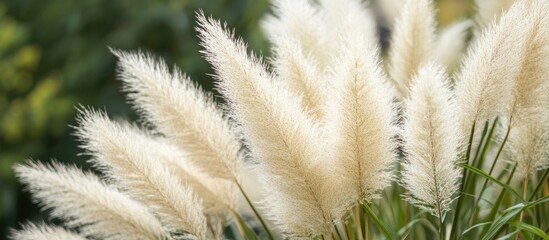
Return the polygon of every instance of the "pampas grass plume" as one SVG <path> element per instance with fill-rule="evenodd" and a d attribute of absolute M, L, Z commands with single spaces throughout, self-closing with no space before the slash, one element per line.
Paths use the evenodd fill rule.
<path fill-rule="evenodd" d="M 334 165 L 342 168 L 338 178 L 342 180 L 343 184 L 339 189 L 346 192 L 338 195 L 349 196 L 352 202 L 369 202 L 376 198 L 381 190 L 390 185 L 393 178 L 392 168 L 395 158 L 396 143 L 393 138 L 397 133 L 396 126 L 392 125 L 396 117 L 396 110 L 393 102 L 393 92 L 377 60 L 378 56 L 376 51 L 370 52 L 368 43 L 357 37 L 349 37 L 345 43 L 348 47 L 342 55 L 339 66 L 335 67 L 332 95 L 327 106 L 329 114 L 326 121 L 327 131 L 326 137 L 331 140 L 328 148 L 331 152 L 330 157 L 334 161 Z"/>
<path fill-rule="evenodd" d="M 241 147 L 229 125 L 228 121 L 214 103 L 210 94 L 206 94 L 195 84 L 176 69 L 171 73 L 163 61 L 155 61 L 152 57 L 139 53 L 129 53 L 118 51 L 112 51 L 119 57 L 119 73 L 129 97 L 135 105 L 158 130 L 187 152 L 187 158 L 204 171 L 214 177 L 236 180 L 242 161 L 240 151 Z"/>
<path fill-rule="evenodd" d="M 83 109 L 79 120 L 80 126 L 78 134 L 83 142 L 83 146 L 93 157 L 93 162 L 109 176 L 118 185 L 131 196 L 143 202 L 159 215 L 162 222 L 172 231 L 186 231 L 200 239 L 206 239 L 206 219 L 204 215 L 202 202 L 190 187 L 183 185 L 179 178 L 161 162 L 157 160 L 154 150 L 150 150 L 150 146 L 129 132 L 122 126 L 108 119 L 104 113 Z"/>
<path fill-rule="evenodd" d="M 528 28 L 526 24 L 526 7 L 523 1 L 514 5 L 501 17 L 500 21 L 491 25 L 473 44 L 464 60 L 461 70 L 457 76 L 455 90 L 457 109 L 460 127 L 464 134 L 469 134 L 474 123 L 480 126 L 486 121 L 493 120 L 498 116 L 505 118 L 509 116 L 510 107 L 513 100 L 512 96 L 516 86 L 516 78 L 520 72 L 520 68 L 524 56 L 523 51 L 526 43 L 524 40 L 525 32 Z"/>
<path fill-rule="evenodd" d="M 52 226 L 44 224 L 38 224 L 28 223 L 23 225 L 22 229 L 13 232 L 10 237 L 14 240 L 41 240 L 45 239 L 52 240 L 84 240 L 87 239 L 73 232 L 67 230 L 61 227 Z"/>
<path fill-rule="evenodd" d="M 298 97 L 273 80 L 261 60 L 247 55 L 245 44 L 240 40 L 233 40 L 233 34 L 224 29 L 220 23 L 200 15 L 199 20 L 200 28 L 198 29 L 207 59 L 215 68 L 219 88 L 229 102 L 236 119 L 242 124 L 242 129 L 251 152 L 258 162 L 260 171 L 264 171 L 264 186 L 269 192 L 264 202 L 266 207 L 282 231 L 286 235 L 294 237 L 309 237 L 330 234 L 333 217 L 330 213 L 330 206 L 325 206 L 325 199 L 331 196 L 324 192 L 327 175 L 322 169 L 325 156 L 320 140 L 319 129 L 303 111 Z"/>
<path fill-rule="evenodd" d="M 17 165 L 14 169 L 19 180 L 26 184 L 35 199 L 46 209 L 52 209 L 51 216 L 65 220 L 66 227 L 79 228 L 81 235 L 103 239 L 165 239 L 166 235 L 160 222 L 149 212 L 145 206 L 131 199 L 105 184 L 96 176 L 89 173 L 85 173 L 74 167 L 65 166 L 54 162 L 48 165 L 33 161 L 29 161 L 26 165 Z M 39 228 L 34 228 L 35 232 Z M 48 231 L 51 235 L 53 232 Z"/>
<path fill-rule="evenodd" d="M 393 81 L 400 98 L 403 99 L 407 97 L 413 76 L 424 62 L 431 59 L 431 51 L 436 40 L 435 33 L 436 28 L 435 23 L 435 13 L 432 0 L 407 0 L 401 10 L 400 17 L 396 20 L 389 53 L 389 74 Z"/>
<path fill-rule="evenodd" d="M 460 172 L 456 164 L 458 156 L 459 136 L 459 130 L 452 117 L 454 110 L 451 100 L 451 95 L 448 85 L 448 79 L 441 67 L 431 64 L 424 65 L 415 77 L 410 97 L 406 102 L 407 116 L 405 120 L 403 133 L 405 158 L 402 175 L 402 183 L 409 191 L 409 201 L 419 207 L 429 210 L 438 218 L 442 218 L 442 214 L 450 209 L 450 205 L 459 187 L 458 183 Z"/>

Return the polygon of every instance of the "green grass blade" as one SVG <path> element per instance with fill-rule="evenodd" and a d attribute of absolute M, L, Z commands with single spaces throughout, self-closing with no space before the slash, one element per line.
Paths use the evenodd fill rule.
<path fill-rule="evenodd" d="M 491 221 L 489 222 L 485 222 L 474 225 L 470 227 L 461 233 L 460 239 L 462 239 L 464 236 L 465 235 L 471 231 L 477 228 L 492 224 L 493 222 Z"/>
<path fill-rule="evenodd" d="M 502 212 L 501 216 L 495 220 L 494 220 L 485 236 L 484 234 L 483 240 L 487 240 L 491 239 L 496 236 L 500 229 L 511 219 L 521 212 L 527 209 L 535 206 L 542 203 L 549 202 L 549 196 L 545 197 L 532 202 L 526 203 L 520 203 L 509 208 Z"/>
<path fill-rule="evenodd" d="M 489 180 L 499 185 L 504 188 L 508 191 L 512 193 L 519 199 L 523 202 L 522 196 L 517 192 L 510 186 L 509 185 L 502 182 L 483 171 L 468 164 L 460 163 L 458 165 L 463 167 L 473 173 L 488 179 Z"/>
<path fill-rule="evenodd" d="M 540 237 L 544 240 L 549 240 L 549 236 L 543 230 L 539 228 L 528 224 L 523 222 L 508 222 L 509 225 L 518 229 L 532 233 Z"/>
<path fill-rule="evenodd" d="M 518 231 L 514 231 L 508 234 L 497 239 L 498 240 L 505 240 L 510 239 L 515 237 L 516 233 L 520 232 L 517 230 Z"/>
<path fill-rule="evenodd" d="M 385 225 L 383 224 L 377 216 L 371 209 L 366 202 L 365 204 L 361 204 L 361 205 L 366 211 L 371 220 L 372 220 L 375 222 L 379 229 L 388 240 L 392 240 L 393 239 L 392 236 Z"/>
<path fill-rule="evenodd" d="M 546 169 L 544 173 L 533 192 L 531 194 L 529 198 L 528 199 L 529 201 L 533 200 L 533 199 L 537 193 L 541 188 L 545 182 L 545 180 L 549 174 L 549 168 L 547 169 Z"/>
<path fill-rule="evenodd" d="M 456 209 L 453 220 L 452 225 L 450 232 L 450 238 L 452 239 L 456 239 L 457 229 L 459 226 L 459 217 L 462 204 L 463 198 L 462 196 L 459 196 L 457 200 Z M 467 147 L 466 153 L 465 163 L 469 163 L 470 155 L 471 154 L 474 135 L 475 130 L 476 122 L 474 122 L 470 133 L 469 140 Z M 460 195 L 463 191 L 465 183 L 466 183 L 467 173 L 466 171 L 462 171 L 461 179 L 461 183 L 459 189 L 459 193 Z"/>
<path fill-rule="evenodd" d="M 244 232 L 244 236 L 240 236 L 244 239 L 247 239 L 258 240 L 259 238 L 240 215 L 240 214 L 233 210 L 231 210 L 232 214 L 237 221 L 237 225 L 238 223 Z"/>
<path fill-rule="evenodd" d="M 489 228 L 487 233 L 486 234 L 482 239 L 483 240 L 489 240 L 494 238 L 502 227 L 510 220 L 517 215 L 523 210 L 525 206 L 523 203 L 520 203 L 507 209 L 503 212 L 502 216 L 493 221 Z"/>
<path fill-rule="evenodd" d="M 503 188 L 498 197 L 492 208 L 489 213 L 486 217 L 485 219 L 491 220 L 494 219 L 498 211 L 500 205 L 503 200 L 506 193 L 506 189 L 504 188 Z M 515 164 L 512 169 L 511 173 L 510 173 L 506 182 L 506 184 L 509 184 L 511 181 L 513 177 L 516 170 L 517 164 Z M 488 229 L 486 228 L 484 228 L 481 234 L 482 235 L 484 235 Z"/>
<path fill-rule="evenodd" d="M 478 163 L 472 165 L 479 168 L 483 165 L 485 158 L 487 152 L 491 144 L 490 144 L 499 118 L 496 118 L 494 121 L 487 138 L 486 144 L 483 147 L 482 153 L 479 160 L 478 159 Z M 473 209 L 473 211 L 469 216 L 469 220 L 468 218 L 467 223 L 470 223 L 474 216 L 476 216 L 477 211 L 476 210 L 479 203 L 482 197 L 487 186 L 488 180 L 489 179 L 485 179 L 478 195 L 478 198 L 475 199 L 475 203 L 472 205 Z M 498 160 L 498 158 L 496 158 L 492 163 L 489 173 L 487 173 L 491 175 Z M 473 178 L 472 182 L 475 182 L 474 178 Z M 503 143 L 500 148 L 503 147 Z"/>
<path fill-rule="evenodd" d="M 260 222 L 267 234 L 270 240 L 274 240 L 274 238 L 268 227 L 259 213 L 256 209 L 251 201 L 241 186 L 238 181 L 234 181 L 236 182 L 236 184 L 245 198 L 245 199 Z"/>

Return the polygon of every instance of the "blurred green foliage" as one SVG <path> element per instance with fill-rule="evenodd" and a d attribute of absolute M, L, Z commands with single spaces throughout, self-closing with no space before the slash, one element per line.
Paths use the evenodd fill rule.
<path fill-rule="evenodd" d="M 254 51 L 267 52 L 265 43 L 257 25 L 261 17 L 268 7 L 266 0 L 82 0 L 75 1 L 56 0 L 0 0 L 0 239 L 5 238 L 9 228 L 17 228 L 17 223 L 28 219 L 37 220 L 46 216 L 39 215 L 36 205 L 31 204 L 28 194 L 21 190 L 13 176 L 12 165 L 30 158 L 46 160 L 53 158 L 62 161 L 85 166 L 85 158 L 78 155 L 79 151 L 76 140 L 68 126 L 73 125 L 76 112 L 74 105 L 81 104 L 104 109 L 116 116 L 132 119 L 136 117 L 124 100 L 120 83 L 116 78 L 116 60 L 107 47 L 128 50 L 142 49 L 165 59 L 169 65 L 176 65 L 207 90 L 212 89 L 212 80 L 208 73 L 212 73 L 210 67 L 201 57 L 195 30 L 195 12 L 201 8 L 207 14 L 223 20 L 236 29 L 236 33 L 244 38 Z"/>

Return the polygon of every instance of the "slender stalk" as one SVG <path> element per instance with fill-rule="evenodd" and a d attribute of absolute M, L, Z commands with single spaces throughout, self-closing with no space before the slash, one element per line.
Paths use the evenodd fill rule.
<path fill-rule="evenodd" d="M 546 169 L 543 175 L 540 179 L 536 187 L 528 199 L 528 201 L 532 201 L 535 196 L 537 193 L 541 188 L 542 187 L 545 180 L 549 175 L 549 168 L 547 169 Z"/>
<path fill-rule="evenodd" d="M 485 218 L 488 221 L 493 220 L 495 216 L 499 209 L 500 204 L 504 197 L 506 193 L 506 189 L 504 188 L 503 187 L 495 203 L 489 213 Z M 506 185 L 510 183 L 513 177 L 516 170 L 518 164 L 515 164 L 512 169 L 506 182 Z M 481 236 L 485 235 L 488 229 L 487 225 L 485 228 L 484 226 L 481 232 L 480 236 Z M 499 231 L 496 235 L 496 236 L 499 235 Z M 499 230 L 501 231 L 500 232 L 504 229 L 503 228 Z"/>
<path fill-rule="evenodd" d="M 474 164 L 474 163 L 477 159 L 481 151 L 481 145 L 482 147 L 484 143 L 485 145 L 485 141 L 487 141 L 486 135 L 488 132 L 489 123 L 487 120 L 483 129 L 483 130 L 479 144 L 479 146 L 476 151 L 473 161 L 474 162 L 470 164 Z"/>
<path fill-rule="evenodd" d="M 352 216 L 349 216 L 347 224 L 345 225 L 346 227 L 348 238 L 349 239 L 355 239 L 355 232 L 353 228 L 354 228 L 354 220 Z"/>
<path fill-rule="evenodd" d="M 248 232 L 252 234 L 252 239 L 256 240 L 258 239 L 254 232 L 253 231 L 247 224 L 243 219 L 238 213 L 235 209 L 230 208 L 230 210 L 233 216 L 237 221 L 235 222 L 237 223 L 236 225 L 239 232 L 242 237 L 242 239 L 247 240 L 248 238 L 247 239 Z"/>
<path fill-rule="evenodd" d="M 239 232 L 240 236 L 242 236 L 242 239 L 246 240 L 246 236 L 242 227 L 239 222 L 240 221 L 236 221 L 236 224 L 235 224 Z M 233 214 L 235 214 L 234 212 L 233 210 Z"/>
<path fill-rule="evenodd" d="M 392 236 L 386 227 L 375 214 L 368 205 L 366 202 L 365 204 L 361 204 L 361 206 L 365 209 L 368 214 L 376 224 L 381 232 L 383 233 L 388 240 L 392 240 L 393 239 Z"/>
<path fill-rule="evenodd" d="M 345 223 L 345 219 L 341 219 L 344 220 L 341 222 L 345 224 L 342 224 L 342 229 L 343 229 L 346 236 L 346 238 L 347 240 L 351 239 L 350 236 L 347 225 L 349 224 L 347 223 Z"/>
<path fill-rule="evenodd" d="M 357 239 L 359 240 L 363 240 L 362 229 L 361 225 L 360 212 L 359 214 L 360 203 L 358 203 L 356 207 L 353 210 L 354 217 L 355 221 L 355 225 L 357 234 Z"/>
<path fill-rule="evenodd" d="M 362 213 L 363 213 L 365 225 L 365 240 L 369 240 L 370 239 L 369 236 L 369 219 L 366 213 L 365 213 L 363 208 L 361 208 Z"/>
<path fill-rule="evenodd" d="M 490 175 L 492 174 L 499 159 L 499 157 L 502 151 L 504 146 L 508 139 L 511 130 L 511 126 L 509 126 L 503 141 L 501 144 L 497 154 L 494 160 L 488 173 Z M 468 222 L 470 222 L 475 214 L 476 210 L 476 207 L 482 197 L 487 185 L 489 179 L 485 179 L 483 183 L 482 187 L 477 199 L 476 198 L 475 203 L 473 206 L 475 210 L 474 210 L 473 214 L 470 215 Z"/>
<path fill-rule="evenodd" d="M 274 238 L 272 234 L 266 224 L 262 218 L 259 213 L 253 205 L 251 201 L 243 189 L 239 182 L 235 180 L 236 185 L 237 185 L 244 197 L 247 202 L 258 219 L 265 230 L 269 238 L 269 239 L 274 240 Z"/>
<path fill-rule="evenodd" d="M 526 199 L 528 184 L 528 180 L 529 180 L 528 176 L 526 176 L 523 182 L 524 182 L 523 187 L 523 195 L 522 193 L 523 199 Z M 524 216 L 524 210 L 520 212 L 519 221 L 519 225 L 522 221 Z M 520 235 L 520 230 L 519 228 L 515 236 L 515 240 L 518 240 Z"/>
<path fill-rule="evenodd" d="M 344 240 L 343 239 L 342 235 L 339 229 L 337 224 L 334 224 L 335 231 L 337 235 L 340 240 Z"/>
<path fill-rule="evenodd" d="M 437 211 L 439 216 L 438 218 L 439 228 L 439 240 L 444 240 L 444 236 L 443 227 L 444 229 L 442 217 L 442 212 L 440 207 L 437 207 Z"/>
<path fill-rule="evenodd" d="M 459 225 L 458 223 L 458 219 L 461 207 L 462 204 L 461 204 L 463 197 L 459 196 L 457 200 L 457 205 L 452 224 L 452 227 L 450 231 L 450 235 L 451 239 L 455 239 L 455 234 L 457 234 L 457 229 Z M 465 159 L 468 164 L 470 162 L 469 161 L 472 149 L 472 144 L 475 130 L 476 122 L 474 122 L 471 131 L 468 146 L 467 145 L 466 157 Z M 461 179 L 459 194 L 463 192 L 466 176 L 467 177 L 466 169 L 463 169 Z"/>

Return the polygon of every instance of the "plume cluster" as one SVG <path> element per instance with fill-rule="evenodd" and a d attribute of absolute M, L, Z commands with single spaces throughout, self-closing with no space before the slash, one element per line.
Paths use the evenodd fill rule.
<path fill-rule="evenodd" d="M 213 66 L 216 86 L 227 104 L 219 107 L 212 97 L 176 68 L 170 70 L 164 62 L 145 53 L 111 50 L 119 59 L 118 72 L 128 98 L 143 119 L 144 126 L 110 119 L 105 112 L 80 107 L 76 130 L 82 149 L 99 176 L 72 166 L 34 161 L 14 167 L 17 177 L 25 184 L 37 203 L 63 222 L 67 229 L 43 224 L 28 224 L 11 235 L 15 239 L 222 239 L 227 226 L 244 237 L 254 233 L 245 221 L 251 218 L 258 220 L 271 239 L 277 236 L 287 239 L 331 238 L 347 221 L 351 209 L 365 208 L 384 196 L 384 190 L 396 183 L 407 189 L 404 198 L 415 206 L 431 212 L 439 221 L 440 229 L 444 229 L 443 216 L 452 209 L 453 200 L 459 197 L 461 170 L 456 163 L 465 155 L 468 134 L 481 132 L 478 126 L 497 118 L 507 127 L 508 155 L 510 160 L 516 162 L 519 175 L 525 177 L 549 166 L 549 107 L 549 4 L 544 0 L 502 1 L 477 1 L 477 19 L 461 21 L 441 29 L 437 27 L 433 0 L 377 1 L 378 6 L 400 6 L 384 16 L 392 35 L 386 58 L 381 49 L 377 18 L 367 4 L 360 0 L 272 0 L 272 12 L 262 20 L 262 27 L 271 45 L 272 57 L 265 61 L 253 52 L 223 23 L 199 12 L 197 30 L 205 59 Z M 243 190 L 244 169 L 251 169 L 259 179 L 257 184 L 262 194 L 247 194 Z M 256 216 L 244 216 L 237 207 L 245 200 Z M 277 234 L 271 235 L 261 214 L 273 223 Z M 261 195 L 259 199 L 250 200 L 249 195 Z"/>

